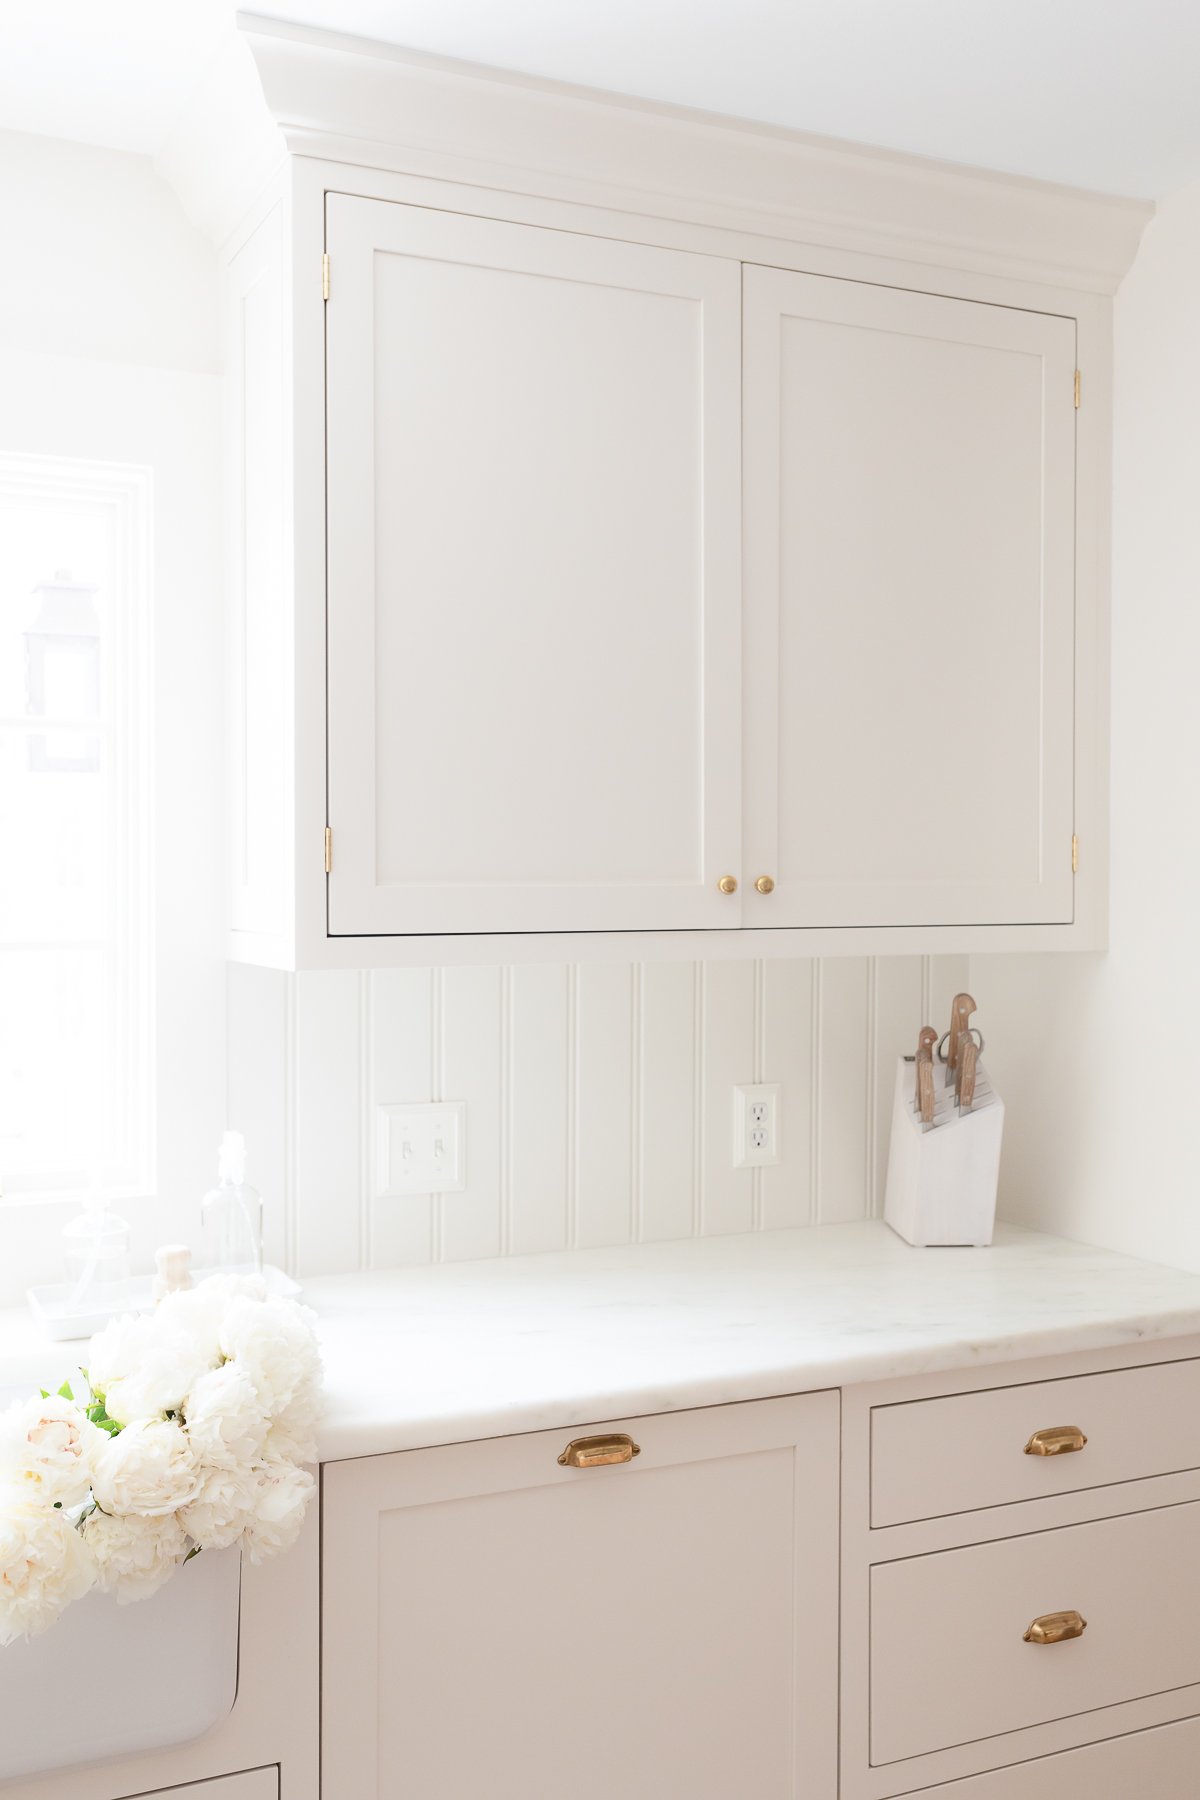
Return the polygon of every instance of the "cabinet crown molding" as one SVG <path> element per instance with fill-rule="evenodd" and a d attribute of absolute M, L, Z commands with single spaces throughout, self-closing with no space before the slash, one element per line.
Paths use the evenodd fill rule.
<path fill-rule="evenodd" d="M 256 64 L 270 115 L 290 153 L 527 195 L 536 195 L 857 253 L 1002 275 L 1097 293 L 1114 293 L 1131 262 L 1154 205 L 965 167 L 429 56 L 362 39 L 238 13 L 238 24 Z"/>

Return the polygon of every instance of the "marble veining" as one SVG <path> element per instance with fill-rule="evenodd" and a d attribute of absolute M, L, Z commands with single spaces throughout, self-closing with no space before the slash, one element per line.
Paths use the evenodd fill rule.
<path fill-rule="evenodd" d="M 877 1220 L 857 1223 L 327 1277 L 305 1283 L 305 1297 L 319 1314 L 329 1403 L 320 1446 L 326 1460 L 969 1367 L 1200 1334 L 1200 1276 L 1048 1236 L 1002 1227 L 989 1249 L 911 1249 Z M 54 1383 L 78 1365 L 84 1346 L 41 1343 L 26 1311 L 0 1313 L 0 1392 Z"/>
<path fill-rule="evenodd" d="M 307 1289 L 320 1317 L 330 1396 L 321 1454 L 326 1460 L 494 1435 L 1129 1344 L 1145 1339 L 1200 1335 L 1200 1276 L 1030 1232 L 1001 1228 L 990 1249 L 911 1249 L 879 1222 L 860 1223 L 321 1279 Z"/>

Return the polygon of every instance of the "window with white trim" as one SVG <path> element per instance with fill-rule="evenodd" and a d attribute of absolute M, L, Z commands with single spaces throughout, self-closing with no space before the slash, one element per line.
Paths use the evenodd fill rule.
<path fill-rule="evenodd" d="M 154 1090 L 150 825 L 151 772 L 150 471 L 134 466 L 0 453 L 0 1194 L 7 1198 L 70 1194 L 94 1185 L 123 1194 L 148 1190 L 152 1181 Z"/>

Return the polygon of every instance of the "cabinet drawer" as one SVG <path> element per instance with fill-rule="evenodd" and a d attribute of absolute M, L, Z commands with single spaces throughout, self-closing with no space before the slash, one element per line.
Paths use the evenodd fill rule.
<path fill-rule="evenodd" d="M 874 1408 L 871 1425 L 871 1524 L 876 1528 L 1200 1467 L 1200 1362 L 1193 1360 Z M 1027 1454 L 1026 1447 L 1035 1433 L 1076 1426 L 1088 1439 L 1084 1448 L 1055 1454 Z"/>
<path fill-rule="evenodd" d="M 1200 1564 L 1200 1505 L 1196 1502 L 877 1565 L 871 1570 L 871 1761 L 883 1764 L 1086 1713 L 1200 1681 L 1200 1610 L 1196 1605 L 1194 1571 Z M 1032 1620 L 1073 1608 L 1089 1623 L 1080 1637 L 1046 1645 L 1023 1641 Z"/>
<path fill-rule="evenodd" d="M 1030 1800 L 1030 1795 L 1052 1795 L 1054 1800 L 1126 1800 L 1138 1793 L 1150 1800 L 1192 1800 L 1196 1792 L 1196 1771 L 1200 1764 L 1200 1720 L 1194 1719 L 1141 1731 L 1076 1750 L 1037 1759 L 910 1795 L 909 1800 Z"/>

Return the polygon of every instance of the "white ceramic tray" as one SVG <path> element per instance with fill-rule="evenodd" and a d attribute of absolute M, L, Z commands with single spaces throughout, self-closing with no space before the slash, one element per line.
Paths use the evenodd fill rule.
<path fill-rule="evenodd" d="M 35 1321 L 48 1339 L 58 1341 L 88 1338 L 115 1317 L 152 1311 L 154 1304 L 151 1276 L 146 1275 L 104 1285 L 88 1300 L 86 1311 L 70 1307 L 72 1290 L 68 1284 L 45 1286 L 27 1290 L 27 1297 Z M 274 1266 L 266 1265 L 262 1271 L 269 1293 L 294 1298 L 301 1293 L 299 1285 L 289 1276 Z M 209 1271 L 193 1270 L 193 1282 L 201 1281 Z"/>

